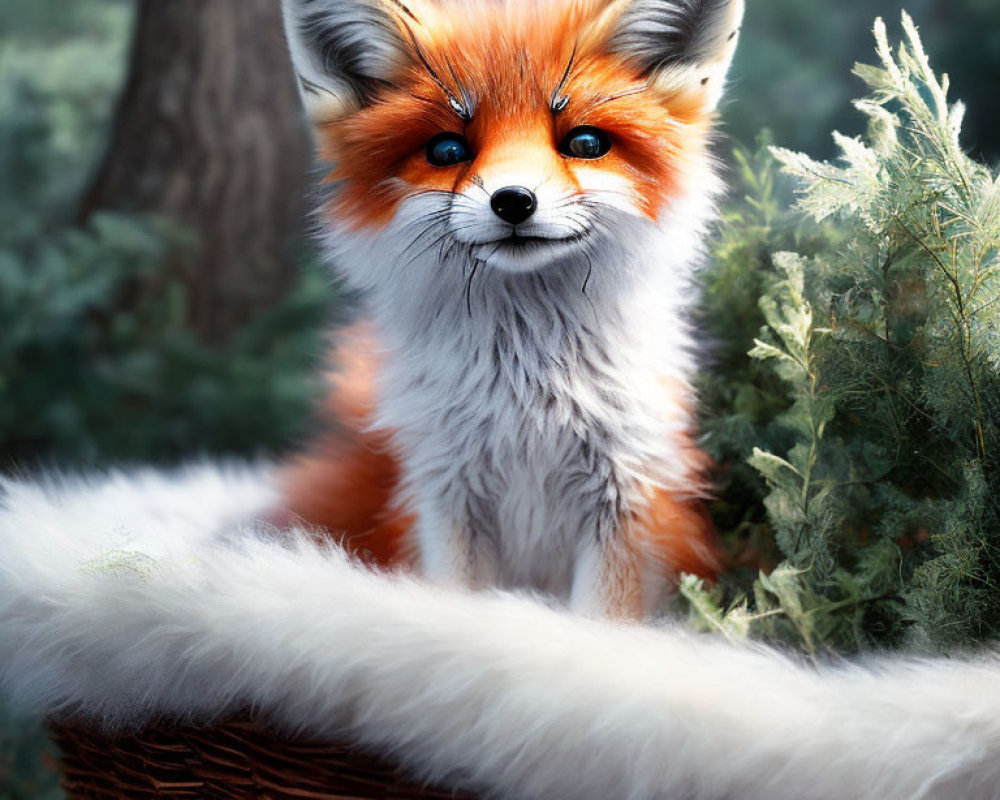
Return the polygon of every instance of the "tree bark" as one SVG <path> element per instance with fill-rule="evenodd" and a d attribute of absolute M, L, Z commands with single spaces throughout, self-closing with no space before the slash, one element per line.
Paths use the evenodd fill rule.
<path fill-rule="evenodd" d="M 310 148 L 282 30 L 278 0 L 142 0 L 139 6 L 129 76 L 118 106 L 109 151 L 81 206 L 83 220 L 98 210 L 161 214 L 180 223 L 197 235 L 197 250 L 175 255 L 171 262 L 188 287 L 189 324 L 203 341 L 221 342 L 255 312 L 272 304 L 293 283 L 296 268 L 286 249 L 302 227 L 302 199 L 306 185 Z"/>

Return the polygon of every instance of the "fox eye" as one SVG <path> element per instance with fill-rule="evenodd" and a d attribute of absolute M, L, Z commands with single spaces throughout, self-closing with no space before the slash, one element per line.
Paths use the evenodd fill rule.
<path fill-rule="evenodd" d="M 562 154 L 575 158 L 586 159 L 597 159 L 602 157 L 610 151 L 612 145 L 609 135 L 602 130 L 591 126 L 579 126 L 571 129 L 560 145 L 559 149 Z"/>
<path fill-rule="evenodd" d="M 465 137 L 456 133 L 442 133 L 432 138 L 427 145 L 427 159 L 430 164 L 437 167 L 450 167 L 471 160 L 471 149 Z"/>

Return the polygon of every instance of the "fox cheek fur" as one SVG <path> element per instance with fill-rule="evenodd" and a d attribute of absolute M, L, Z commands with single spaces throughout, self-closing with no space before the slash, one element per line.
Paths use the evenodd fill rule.
<path fill-rule="evenodd" d="M 687 315 L 694 299 L 692 278 L 719 185 L 708 149 L 713 117 L 738 36 L 744 0 L 283 0 L 287 34 L 321 156 L 331 166 L 321 216 L 331 257 L 344 277 L 366 295 L 370 321 L 342 359 L 353 364 L 378 351 L 371 378 L 338 379 L 332 402 L 342 424 L 328 442 L 290 471 L 288 495 L 293 511 L 350 537 L 377 539 L 391 529 L 393 558 L 402 559 L 408 543 L 425 575 L 469 585 L 537 588 L 561 597 L 583 612 L 633 616 L 651 608 L 678 569 L 710 574 L 719 566 L 697 498 L 704 493 L 705 459 L 691 443 L 692 375 L 697 351 Z M 387 464 L 361 515 L 346 482 L 353 458 L 367 470 L 377 448 Z M 358 381 L 373 383 L 372 397 L 357 411 Z"/>

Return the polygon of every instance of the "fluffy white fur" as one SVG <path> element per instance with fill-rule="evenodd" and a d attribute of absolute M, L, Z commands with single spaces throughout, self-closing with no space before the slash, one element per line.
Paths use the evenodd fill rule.
<path fill-rule="evenodd" d="M 238 522 L 244 512 L 272 498 L 267 476 L 224 474 L 202 469 L 185 474 L 42 486 L 8 482 L 0 518 L 0 688 L 9 699 L 49 713 L 78 715 L 112 726 L 138 726 L 162 716 L 205 721 L 252 706 L 280 725 L 320 736 L 347 735 L 379 751 L 395 753 L 415 774 L 434 781 L 460 780 L 496 798 L 663 800 L 895 800 L 1000 798 L 1000 665 L 994 657 L 965 662 L 880 660 L 860 666 L 809 667 L 774 652 L 693 636 L 672 627 L 623 626 L 573 617 L 529 598 L 500 593 L 469 594 L 368 573 L 334 550 L 319 550 L 301 538 L 277 538 L 264 526 Z"/>

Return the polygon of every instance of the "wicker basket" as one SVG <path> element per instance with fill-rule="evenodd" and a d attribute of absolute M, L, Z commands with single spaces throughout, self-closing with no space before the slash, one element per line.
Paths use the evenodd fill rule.
<path fill-rule="evenodd" d="M 238 720 L 208 728 L 156 726 L 135 734 L 109 736 L 88 728 L 51 725 L 52 733 L 62 752 L 63 786 L 71 800 L 144 800 L 148 798 L 197 798 L 201 800 L 294 800 L 477 800 L 473 795 L 421 786 L 405 779 L 396 765 L 349 747 L 285 738 L 252 721 Z"/>

